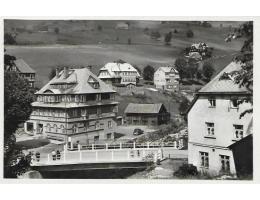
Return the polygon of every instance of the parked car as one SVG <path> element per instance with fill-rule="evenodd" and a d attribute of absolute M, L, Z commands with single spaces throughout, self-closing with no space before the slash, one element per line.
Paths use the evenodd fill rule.
<path fill-rule="evenodd" d="M 133 135 L 140 135 L 144 133 L 144 131 L 143 130 L 139 128 L 135 128 L 133 132 Z"/>

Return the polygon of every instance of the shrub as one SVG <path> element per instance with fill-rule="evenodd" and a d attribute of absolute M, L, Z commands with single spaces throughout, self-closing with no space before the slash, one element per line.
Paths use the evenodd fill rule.
<path fill-rule="evenodd" d="M 186 33 L 186 35 L 189 39 L 190 38 L 194 37 L 194 34 L 192 30 L 188 30 Z"/>
<path fill-rule="evenodd" d="M 174 176 L 181 178 L 184 178 L 192 176 L 198 176 L 199 173 L 198 172 L 197 167 L 191 164 L 182 164 L 184 165 L 180 166 L 178 170 L 174 172 Z"/>

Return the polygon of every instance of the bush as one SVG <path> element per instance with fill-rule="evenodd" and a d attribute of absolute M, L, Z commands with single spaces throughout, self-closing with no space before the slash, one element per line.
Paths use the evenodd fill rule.
<path fill-rule="evenodd" d="M 192 30 L 188 30 L 186 33 L 186 35 L 189 39 L 190 38 L 194 37 L 194 34 Z"/>
<path fill-rule="evenodd" d="M 185 178 L 191 176 L 198 176 L 199 173 L 198 172 L 197 167 L 191 164 L 182 164 L 184 165 L 180 166 L 178 170 L 174 172 L 174 176 L 181 178 Z"/>
<path fill-rule="evenodd" d="M 182 98 L 180 105 L 179 103 L 179 108 L 178 109 L 181 115 L 186 113 L 189 107 L 191 102 L 185 97 L 183 97 L 183 100 Z"/>
<path fill-rule="evenodd" d="M 205 78 L 209 81 L 213 75 L 215 71 L 214 67 L 213 67 L 212 63 L 211 63 L 205 62 L 207 63 L 204 63 L 202 68 L 202 72 Z"/>
<path fill-rule="evenodd" d="M 152 66 L 148 65 L 143 69 L 143 76 L 144 80 L 149 81 L 153 81 L 154 75 L 155 70 L 154 69 Z"/>

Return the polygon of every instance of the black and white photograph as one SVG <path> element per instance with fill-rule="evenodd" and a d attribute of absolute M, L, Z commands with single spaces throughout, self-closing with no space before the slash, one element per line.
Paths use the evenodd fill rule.
<path fill-rule="evenodd" d="M 207 20 L 206 16 L 204 20 L 162 20 L 154 18 L 150 20 L 122 19 L 111 20 L 89 19 L 39 19 L 7 18 L 3 20 L 4 36 L 4 118 L 3 173 L 4 179 L 95 179 L 182 180 L 237 180 L 253 180 L 253 45 L 254 20 Z"/>

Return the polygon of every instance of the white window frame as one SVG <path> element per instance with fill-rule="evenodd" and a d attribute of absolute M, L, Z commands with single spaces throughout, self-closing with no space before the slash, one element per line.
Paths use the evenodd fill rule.
<path fill-rule="evenodd" d="M 206 136 L 215 136 L 215 124 L 211 122 L 206 122 Z"/>
<path fill-rule="evenodd" d="M 220 157 L 220 164 L 221 168 L 220 171 L 223 172 L 228 172 L 229 174 L 230 170 L 230 156 L 223 155 L 219 155 Z"/>
<path fill-rule="evenodd" d="M 112 125 L 112 121 L 108 121 L 108 128 L 112 128 L 113 126 Z"/>
<path fill-rule="evenodd" d="M 243 138 L 244 136 L 244 128 L 243 130 L 244 126 L 242 125 L 235 124 L 233 125 L 234 129 L 234 138 L 235 140 L 239 140 Z"/>
<path fill-rule="evenodd" d="M 209 153 L 207 152 L 202 152 L 200 151 L 199 153 L 200 157 L 199 155 L 200 159 L 200 167 L 205 168 L 209 168 Z"/>
<path fill-rule="evenodd" d="M 216 106 L 216 99 L 214 98 L 210 98 L 208 99 L 209 105 L 210 108 L 215 108 Z"/>
<path fill-rule="evenodd" d="M 238 109 L 239 108 L 238 99 L 230 99 L 230 108 L 234 109 Z M 234 101 L 236 101 L 236 105 L 234 105 Z"/>

